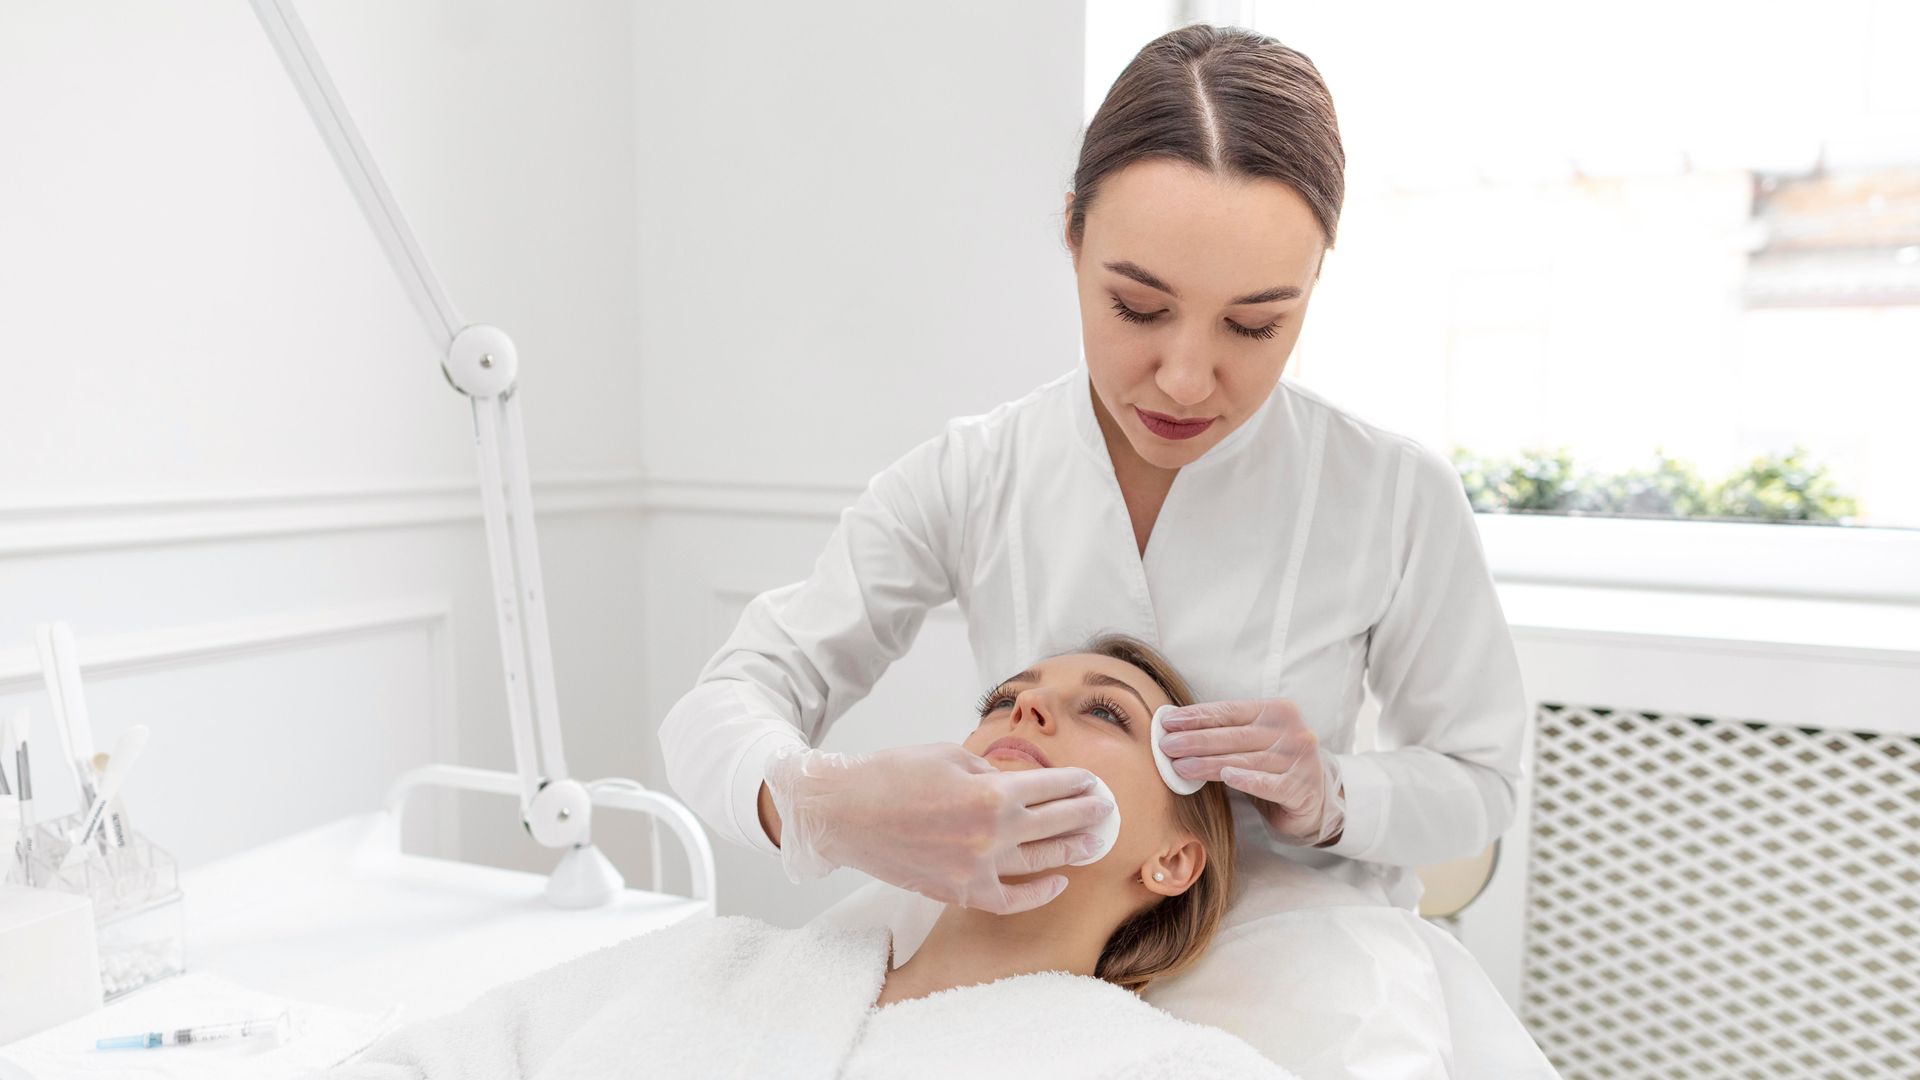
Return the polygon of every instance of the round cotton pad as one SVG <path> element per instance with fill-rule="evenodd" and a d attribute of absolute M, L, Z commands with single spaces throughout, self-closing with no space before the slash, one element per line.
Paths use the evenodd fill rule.
<path fill-rule="evenodd" d="M 1161 740 L 1165 736 L 1164 715 L 1176 706 L 1164 705 L 1154 711 L 1151 723 L 1150 740 L 1154 760 L 1162 778 L 1169 788 L 1181 795 L 1190 795 L 1201 789 L 1207 781 L 1200 779 L 1190 779 L 1182 776 L 1174 770 L 1172 761 L 1161 748 Z"/>
<path fill-rule="evenodd" d="M 1097 850 L 1087 857 L 1073 861 L 1069 865 L 1088 865 L 1101 859 L 1111 850 L 1117 840 L 1120 828 L 1121 820 L 1115 797 L 1108 785 L 1096 775 L 1094 786 L 1090 793 L 1104 798 L 1114 804 L 1114 809 L 1099 821 L 1084 830 L 1100 841 Z"/>

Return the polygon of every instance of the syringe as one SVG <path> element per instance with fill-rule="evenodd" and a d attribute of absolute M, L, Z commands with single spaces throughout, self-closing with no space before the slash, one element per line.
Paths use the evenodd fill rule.
<path fill-rule="evenodd" d="M 277 1017 L 239 1021 L 96 1039 L 97 1050 L 137 1049 L 190 1044 L 229 1039 L 274 1035 L 283 1039 L 291 1028 L 290 1013 L 284 1011 Z"/>

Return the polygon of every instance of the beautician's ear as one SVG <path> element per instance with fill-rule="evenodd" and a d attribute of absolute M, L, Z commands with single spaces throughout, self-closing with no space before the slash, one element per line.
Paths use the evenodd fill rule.
<path fill-rule="evenodd" d="M 1146 888 L 1164 896 L 1180 895 L 1192 886 L 1200 876 L 1206 863 L 1207 851 L 1197 838 L 1187 838 L 1149 858 L 1142 866 L 1139 878 Z"/>
<path fill-rule="evenodd" d="M 1075 195 L 1070 191 L 1065 194 L 1065 205 L 1063 215 L 1063 239 L 1071 254 L 1074 268 L 1077 272 L 1080 255 L 1078 248 L 1073 244 L 1071 233 L 1071 210 Z"/>

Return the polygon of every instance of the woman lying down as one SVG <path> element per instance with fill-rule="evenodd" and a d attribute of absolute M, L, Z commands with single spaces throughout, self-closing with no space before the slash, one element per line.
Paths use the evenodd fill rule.
<path fill-rule="evenodd" d="M 785 1076 L 789 1077 L 1289 1077 L 1291 1075 L 1227 1032 L 1178 1019 L 1136 996 L 1150 981 L 1182 971 L 1200 957 L 1228 907 L 1234 826 L 1223 786 L 1210 782 L 1190 797 L 1176 794 L 1159 778 L 1148 739 L 1154 709 L 1192 700 L 1186 682 L 1151 648 L 1132 638 L 1108 634 L 1079 652 L 1044 659 L 982 698 L 980 722 L 963 745 L 1002 771 L 1066 765 L 1087 768 L 1105 781 L 1119 810 L 1120 832 L 1108 854 L 1089 864 L 1062 868 L 1070 884 L 1056 899 L 1033 910 L 1005 916 L 949 904 L 909 961 L 891 970 L 891 934 L 886 928 L 781 928 L 740 915 L 696 920 L 647 933 L 491 991 L 456 1013 L 397 1029 L 325 1076 L 372 1078 Z M 995 744 L 1024 739 L 1026 753 Z"/>

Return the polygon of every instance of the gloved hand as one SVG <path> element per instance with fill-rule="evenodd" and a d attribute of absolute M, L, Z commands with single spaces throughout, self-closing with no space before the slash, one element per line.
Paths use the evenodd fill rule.
<path fill-rule="evenodd" d="M 1293 700 L 1275 699 L 1196 703 L 1167 712 L 1161 746 L 1181 776 L 1218 781 L 1252 796 L 1273 837 L 1284 843 L 1314 847 L 1334 841 L 1344 830 L 1345 800 L 1338 759 L 1320 750 L 1317 737 L 1306 725 Z"/>
<path fill-rule="evenodd" d="M 1086 769 L 1067 767 L 1005 772 L 956 743 L 937 743 L 848 755 L 796 746 L 784 747 L 769 759 L 765 780 L 781 822 L 782 866 L 796 883 L 846 865 L 933 899 L 1004 914 L 1028 910 L 1052 901 L 1068 883 L 1064 874 L 1009 885 L 1000 876 L 1028 874 L 1061 866 L 1094 851 L 1094 839 L 1083 830 L 1103 818 L 1113 803 L 1090 792 L 1096 776 Z"/>

